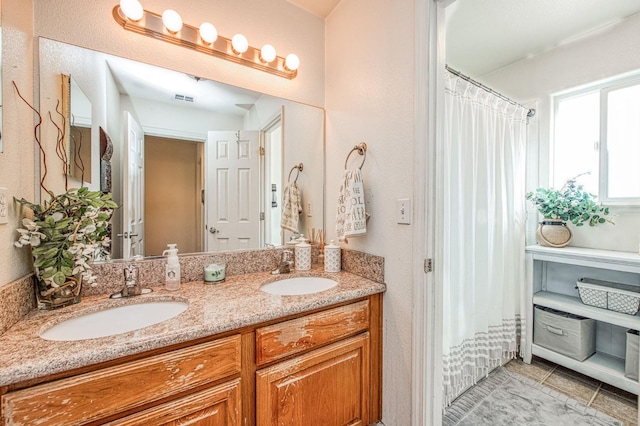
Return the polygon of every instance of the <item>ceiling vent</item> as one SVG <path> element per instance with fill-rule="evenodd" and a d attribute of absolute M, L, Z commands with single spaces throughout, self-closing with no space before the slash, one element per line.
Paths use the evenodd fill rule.
<path fill-rule="evenodd" d="M 194 98 L 191 96 L 187 96 L 179 94 L 176 94 L 175 97 L 176 100 L 188 102 L 194 103 Z"/>

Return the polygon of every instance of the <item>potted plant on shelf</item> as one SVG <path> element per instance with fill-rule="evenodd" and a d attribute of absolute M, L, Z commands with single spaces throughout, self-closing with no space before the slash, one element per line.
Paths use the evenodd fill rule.
<path fill-rule="evenodd" d="M 564 247 L 571 241 L 572 235 L 570 230 L 566 225 L 568 221 L 577 226 L 584 226 L 585 223 L 594 226 L 608 222 L 614 224 L 611 220 L 604 217 L 610 214 L 608 207 L 596 202 L 596 196 L 583 190 L 583 186 L 576 183 L 578 176 L 567 180 L 561 189 L 545 188 L 538 188 L 533 192 L 526 193 L 526 198 L 532 202 L 545 219 L 539 225 L 537 231 L 537 240 L 540 245 L 552 247 Z"/>

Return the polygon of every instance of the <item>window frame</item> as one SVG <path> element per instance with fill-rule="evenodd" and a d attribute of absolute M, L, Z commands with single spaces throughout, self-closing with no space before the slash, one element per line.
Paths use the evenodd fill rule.
<path fill-rule="evenodd" d="M 640 70 L 629 75 L 617 77 L 575 88 L 552 95 L 553 119 L 551 126 L 551 136 L 553 141 L 551 152 L 551 166 L 550 171 L 552 180 L 555 172 L 556 130 L 558 121 L 559 103 L 566 100 L 594 93 L 599 93 L 599 138 L 597 150 L 598 154 L 598 201 L 608 206 L 640 206 L 640 197 L 609 197 L 608 190 L 609 178 L 608 174 L 609 166 L 608 161 L 607 138 L 608 106 L 608 94 L 613 91 L 640 85 Z"/>

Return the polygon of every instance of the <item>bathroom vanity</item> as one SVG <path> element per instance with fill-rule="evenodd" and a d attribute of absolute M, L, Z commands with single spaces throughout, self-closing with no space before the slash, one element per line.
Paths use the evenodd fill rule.
<path fill-rule="evenodd" d="M 367 425 L 381 419 L 381 363 L 382 295 L 385 285 L 346 272 L 329 275 L 339 284 L 323 292 L 298 296 L 271 295 L 260 290 L 260 285 L 272 279 L 267 272 L 229 277 L 224 284 L 210 285 L 199 282 L 183 283 L 179 292 L 169 292 L 159 289 L 153 293 L 115 303 L 140 303 L 144 301 L 176 299 L 189 301 L 189 309 L 173 319 L 124 334 L 80 341 L 46 341 L 38 337 L 39 331 L 88 309 L 110 303 L 97 296 L 59 312 L 34 312 L 0 337 L 0 379 L 2 425 L 31 424 L 62 425 L 99 424 L 128 425 L 176 424 L 209 425 L 323 425 L 334 424 Z"/>
<path fill-rule="evenodd" d="M 579 296 L 576 283 L 580 278 L 586 278 L 621 283 L 637 286 L 640 292 L 640 255 L 632 253 L 572 247 L 556 248 L 537 246 L 527 246 L 527 275 L 530 315 L 527 319 L 527 338 L 525 350 L 525 362 L 530 362 L 533 354 L 637 395 L 640 389 L 638 381 L 625 377 L 625 363 L 638 363 L 640 359 L 637 355 L 631 359 L 626 359 L 626 334 L 628 330 L 640 330 L 640 316 L 626 314 L 583 304 Z M 596 320 L 595 345 L 596 352 L 584 361 L 579 361 L 537 344 L 533 340 L 533 309 L 535 305 L 569 313 Z"/>

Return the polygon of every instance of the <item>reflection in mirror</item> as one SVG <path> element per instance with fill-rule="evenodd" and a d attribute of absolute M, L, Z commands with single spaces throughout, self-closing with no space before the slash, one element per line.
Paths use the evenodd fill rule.
<path fill-rule="evenodd" d="M 91 119 L 91 104 L 86 96 L 72 76 L 69 77 L 70 95 L 69 115 L 67 121 L 69 125 L 68 130 L 68 154 L 70 171 L 70 175 L 82 182 L 91 183 L 91 160 L 92 156 L 91 152 L 92 148 L 91 139 L 92 124 Z"/>
<path fill-rule="evenodd" d="M 287 183 L 287 174 L 294 165 L 304 162 L 304 170 L 298 177 L 302 209 L 297 226 L 299 233 L 306 234 L 312 229 L 324 229 L 324 113 L 322 109 L 219 83 L 206 78 L 169 70 L 41 38 L 40 43 L 40 97 L 42 106 L 56 98 L 55 76 L 61 73 L 70 74 L 84 93 L 93 113 L 90 120 L 93 131 L 103 130 L 112 143 L 111 172 L 112 194 L 120 206 L 113 220 L 112 258 L 129 258 L 138 254 L 146 256 L 161 255 L 168 243 L 176 243 L 181 253 L 264 247 L 268 244 L 281 245 L 294 234 L 280 227 L 282 208 L 282 190 Z M 91 155 L 92 177 L 90 187 L 98 188 L 100 184 L 102 151 L 96 143 Z"/>

